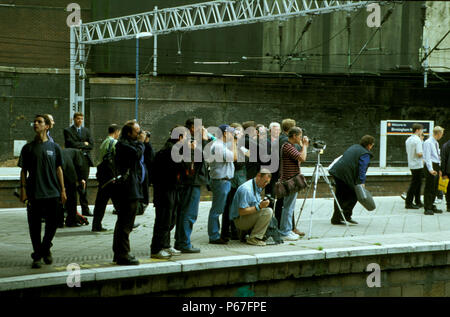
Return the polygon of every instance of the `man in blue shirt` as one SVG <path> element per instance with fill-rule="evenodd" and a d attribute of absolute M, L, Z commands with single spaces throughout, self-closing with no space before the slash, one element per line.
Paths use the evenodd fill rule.
<path fill-rule="evenodd" d="M 444 133 L 444 129 L 440 126 L 436 126 L 433 130 L 433 136 L 426 140 L 423 145 L 424 171 L 426 181 L 424 191 L 424 209 L 425 207 L 424 215 L 433 215 L 436 213 L 442 213 L 442 210 L 438 209 L 434 204 L 437 192 L 438 186 L 439 178 L 442 174 L 440 166 L 441 161 L 440 154 L 440 150 L 438 141 L 441 139 Z"/>
<path fill-rule="evenodd" d="M 271 208 L 268 208 L 270 201 L 266 200 L 261 201 L 261 195 L 262 189 L 270 183 L 271 175 L 270 171 L 266 169 L 262 169 L 258 173 L 255 178 L 249 180 L 240 186 L 237 190 L 230 208 L 230 220 L 234 220 L 237 229 L 241 231 L 247 231 L 251 230 L 250 234 L 247 240 L 247 244 L 260 246 L 264 246 L 267 244 L 262 240 L 268 227 L 273 213 Z"/>

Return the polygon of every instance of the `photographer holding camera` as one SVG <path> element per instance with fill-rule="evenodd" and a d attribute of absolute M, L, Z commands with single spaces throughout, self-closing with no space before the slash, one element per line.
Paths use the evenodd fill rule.
<path fill-rule="evenodd" d="M 144 143 L 146 136 L 145 132 L 141 130 L 139 124 L 134 120 L 129 120 L 122 128 L 120 137 L 116 145 L 116 167 L 121 178 L 121 181 L 115 184 L 115 192 L 118 199 L 118 215 L 115 227 L 113 245 L 114 259 L 113 261 L 120 265 L 136 265 L 140 263 L 135 257 L 129 254 L 130 248 L 129 235 L 132 231 L 139 202 L 143 198 L 142 185 L 145 177 L 144 156 L 143 156 L 145 148 Z"/>
<path fill-rule="evenodd" d="M 263 238 L 270 223 L 273 211 L 269 206 L 271 202 L 267 197 L 261 201 L 261 195 L 262 189 L 270 183 L 271 175 L 270 170 L 262 168 L 257 174 L 256 177 L 247 181 L 238 188 L 234 197 L 230 210 L 230 220 L 234 221 L 236 228 L 242 231 L 247 231 L 252 230 L 246 242 L 251 245 L 261 246 L 265 246 L 266 244 Z"/>

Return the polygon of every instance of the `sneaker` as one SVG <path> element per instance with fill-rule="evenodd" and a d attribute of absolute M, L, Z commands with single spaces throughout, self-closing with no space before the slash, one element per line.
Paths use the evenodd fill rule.
<path fill-rule="evenodd" d="M 435 204 L 440 204 L 444 201 L 442 199 L 438 198 L 435 199 Z"/>
<path fill-rule="evenodd" d="M 198 248 L 196 248 L 192 246 L 191 248 L 184 248 L 180 249 L 181 251 L 181 253 L 199 253 L 202 251 Z"/>
<path fill-rule="evenodd" d="M 258 246 L 265 246 L 266 244 L 265 242 L 256 238 L 248 238 L 246 242 L 248 244 Z"/>
<path fill-rule="evenodd" d="M 171 258 L 171 254 L 164 250 L 162 250 L 156 254 L 151 254 L 151 258 L 160 259 L 169 259 Z"/>
<path fill-rule="evenodd" d="M 287 236 L 282 236 L 282 239 L 286 241 L 295 241 L 299 239 L 300 237 L 300 236 L 296 234 L 291 231 Z"/>
<path fill-rule="evenodd" d="M 172 256 L 177 256 L 181 255 L 181 251 L 178 250 L 172 247 L 170 248 L 162 250 L 168 253 Z"/>

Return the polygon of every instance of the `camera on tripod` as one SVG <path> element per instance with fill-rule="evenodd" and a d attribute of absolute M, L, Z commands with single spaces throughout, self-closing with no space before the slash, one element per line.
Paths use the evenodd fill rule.
<path fill-rule="evenodd" d="M 322 140 L 318 140 L 318 139 L 314 137 L 312 138 L 307 137 L 308 139 L 309 144 L 312 145 L 315 150 L 315 151 L 324 150 L 326 147 L 326 142 Z M 302 133 L 304 137 L 306 134 L 306 129 L 302 129 Z"/>

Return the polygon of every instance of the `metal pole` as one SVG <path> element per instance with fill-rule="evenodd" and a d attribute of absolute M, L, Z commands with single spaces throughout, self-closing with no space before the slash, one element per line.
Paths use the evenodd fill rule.
<path fill-rule="evenodd" d="M 136 89 L 135 96 L 135 119 L 137 122 L 138 118 L 138 106 L 139 88 L 139 37 L 136 37 L 136 80 L 135 89 Z"/>
<path fill-rule="evenodd" d="M 77 107 L 76 94 L 75 90 L 76 90 L 75 72 L 76 50 L 75 33 L 74 26 L 71 26 L 70 29 L 70 112 L 69 125 L 72 125 L 73 115 L 77 110 L 76 107 Z"/>
<path fill-rule="evenodd" d="M 387 121 L 384 120 L 380 122 L 380 157 L 379 162 L 380 168 L 386 168 L 386 161 L 387 141 Z"/>
<path fill-rule="evenodd" d="M 426 39 L 426 43 L 424 48 L 425 50 L 426 59 L 425 59 L 423 63 L 424 67 L 424 88 L 428 88 L 427 87 L 428 64 L 429 66 L 428 59 L 429 54 L 428 51 L 429 48 L 428 39 Z"/>
<path fill-rule="evenodd" d="M 154 57 L 153 55 L 154 63 L 153 76 L 156 77 L 157 75 L 157 39 L 157 35 L 154 35 Z M 157 24 L 157 17 L 156 12 L 158 8 L 156 5 L 154 8 L 155 15 L 154 24 L 154 30 L 156 30 Z"/>

